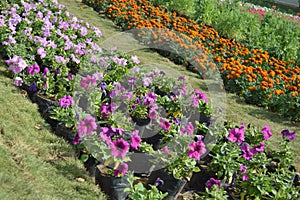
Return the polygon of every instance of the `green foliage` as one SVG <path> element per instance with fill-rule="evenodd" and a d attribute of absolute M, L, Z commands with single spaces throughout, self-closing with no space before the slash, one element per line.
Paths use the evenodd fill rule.
<path fill-rule="evenodd" d="M 194 2 L 190 0 L 150 0 L 154 5 L 163 6 L 167 7 L 170 11 L 177 11 L 181 14 L 185 14 L 185 15 L 189 14 L 193 12 Z"/>
<path fill-rule="evenodd" d="M 163 193 L 160 191 L 159 191 L 157 187 L 153 185 L 149 185 L 150 189 L 147 189 L 141 182 L 134 184 L 134 180 L 135 181 L 139 178 L 132 176 L 134 175 L 130 174 L 128 180 L 130 184 L 130 188 L 126 188 L 125 191 L 125 192 L 129 192 L 129 196 L 131 200 L 161 200 L 165 197 L 166 197 L 168 193 Z"/>
<path fill-rule="evenodd" d="M 196 21 L 213 26 L 219 33 L 219 34 L 229 38 L 235 39 L 236 41 L 244 44 L 251 49 L 254 48 L 260 48 L 269 52 L 270 55 L 278 59 L 286 60 L 295 60 L 298 65 L 300 64 L 300 27 L 298 26 L 299 22 L 294 19 L 289 19 L 289 16 L 285 16 L 274 9 L 270 10 L 263 15 L 263 17 L 258 14 L 248 12 L 247 9 L 251 9 L 248 4 L 241 6 L 241 2 L 236 0 L 230 1 L 226 0 L 222 2 L 214 0 L 210 1 L 206 0 L 195 0 L 195 11 L 193 17 Z"/>

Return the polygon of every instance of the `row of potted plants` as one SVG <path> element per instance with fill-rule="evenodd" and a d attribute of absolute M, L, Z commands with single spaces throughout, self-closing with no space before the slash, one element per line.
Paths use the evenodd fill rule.
<path fill-rule="evenodd" d="M 177 62 L 184 64 L 194 71 L 201 73 L 202 77 L 205 71 L 219 69 L 227 89 L 232 92 L 235 92 L 244 97 L 247 102 L 264 107 L 272 111 L 276 111 L 293 120 L 299 120 L 298 112 L 299 108 L 298 104 L 299 100 L 299 68 L 293 60 L 285 61 L 274 58 L 267 52 L 260 49 L 250 49 L 239 43 L 227 38 L 220 37 L 216 30 L 207 25 L 199 24 L 192 20 L 175 12 L 171 12 L 161 6 L 154 6 L 148 1 L 101 1 L 95 4 L 90 0 L 83 0 L 84 3 L 95 8 L 96 11 L 104 11 L 108 17 L 112 19 L 117 25 L 121 26 L 123 30 L 127 30 L 131 29 L 137 32 L 137 38 L 151 47 L 160 49 L 161 46 L 175 44 L 177 50 L 181 52 L 189 52 L 180 56 L 163 51 L 163 54 L 170 57 Z M 268 16 L 265 16 L 265 23 L 268 23 Z M 208 66 L 204 66 L 203 63 L 208 63 Z M 158 31 L 151 31 L 156 28 Z M 181 36 L 185 35 L 189 37 Z"/>
<path fill-rule="evenodd" d="M 124 199 L 128 196 L 132 199 L 175 199 L 181 190 L 195 190 L 199 199 L 223 199 L 241 197 L 250 198 L 254 197 L 265 199 L 290 197 L 288 199 L 297 199 L 299 192 L 297 174 L 292 168 L 292 152 L 289 146 L 289 141 L 294 139 L 295 133 L 288 130 L 282 131 L 283 145 L 274 150 L 269 150 L 267 141 L 272 134 L 269 127 L 258 130 L 251 126 L 247 127 L 243 125 L 239 127 L 223 123 L 217 115 L 222 111 L 213 114 L 209 101 L 204 93 L 198 90 L 189 90 L 184 77 L 168 78 L 164 72 L 159 70 L 144 71 L 137 56 L 127 56 L 114 50 L 106 52 L 93 42 L 102 34 L 96 27 L 89 29 L 88 23 L 79 20 L 68 12 L 64 6 L 56 2 L 42 0 L 38 2 L 28 1 L 21 1 L 17 4 L 9 2 L 1 7 L 1 50 L 7 63 L 9 74 L 17 86 L 23 86 L 42 107 L 41 111 L 51 113 L 51 119 L 54 119 L 57 132 L 64 132 L 57 127 L 63 126 L 67 131 L 67 136 L 82 152 L 81 158 L 91 158 L 91 169 L 102 189 L 113 199 Z M 146 182 L 136 183 L 136 179 L 146 175 Z M 38 100 L 37 93 L 45 96 L 44 101 Z M 265 187 L 261 188 L 261 182 Z"/>

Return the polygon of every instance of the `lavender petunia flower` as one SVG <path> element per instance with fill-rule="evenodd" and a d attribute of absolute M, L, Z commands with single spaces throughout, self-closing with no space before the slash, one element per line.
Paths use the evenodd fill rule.
<path fill-rule="evenodd" d="M 14 80 L 14 84 L 17 86 L 22 86 L 23 82 L 22 78 L 20 77 L 16 77 Z"/>

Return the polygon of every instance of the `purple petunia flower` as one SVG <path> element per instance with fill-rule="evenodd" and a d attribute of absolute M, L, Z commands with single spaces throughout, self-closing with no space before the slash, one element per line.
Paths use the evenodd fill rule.
<path fill-rule="evenodd" d="M 112 142 L 111 149 L 111 155 L 119 158 L 123 158 L 126 157 L 126 153 L 127 153 L 130 147 L 129 143 L 122 138 L 121 138 L 117 140 Z"/>
<path fill-rule="evenodd" d="M 37 54 L 40 55 L 41 60 L 42 59 L 46 57 L 46 52 L 43 47 L 39 47 L 37 50 Z"/>
<path fill-rule="evenodd" d="M 218 185 L 219 189 L 221 186 L 221 181 L 213 178 L 211 178 L 207 181 L 206 186 L 209 190 L 213 185 Z"/>
<path fill-rule="evenodd" d="M 245 158 L 247 160 L 251 160 L 253 157 L 253 153 L 251 151 L 249 144 L 245 143 L 243 143 L 243 144 L 240 148 L 243 153 L 243 158 Z"/>
<path fill-rule="evenodd" d="M 243 125 L 242 123 L 240 128 L 236 128 L 229 130 L 229 134 L 227 138 L 230 141 L 235 143 L 239 145 L 243 142 L 245 138 L 244 135 L 244 123 Z"/>
<path fill-rule="evenodd" d="M 160 121 L 159 126 L 163 128 L 164 130 L 169 131 L 170 128 L 172 123 L 167 120 L 168 119 L 161 118 Z"/>
<path fill-rule="evenodd" d="M 103 119 L 108 119 L 108 115 L 113 113 L 114 111 L 113 106 L 111 104 L 107 103 L 103 103 L 101 106 L 100 110 L 101 116 L 102 114 Z"/>
<path fill-rule="evenodd" d="M 134 56 L 133 57 L 132 55 L 131 60 L 137 64 L 141 63 L 140 62 L 140 61 L 136 55 Z"/>
<path fill-rule="evenodd" d="M 97 37 L 102 37 L 102 32 L 96 27 L 92 27 L 94 31 L 94 33 L 95 33 Z"/>
<path fill-rule="evenodd" d="M 94 117 L 90 116 L 86 116 L 85 119 L 80 121 L 77 127 L 78 134 L 82 135 L 83 134 L 90 134 L 95 130 L 97 129 L 96 119 Z"/>
<path fill-rule="evenodd" d="M 138 130 L 134 130 L 132 133 L 131 140 L 131 147 L 134 149 L 138 149 L 138 148 L 140 145 L 141 139 L 139 135 L 138 136 L 139 131 Z"/>
<path fill-rule="evenodd" d="M 66 95 L 60 99 L 58 105 L 59 103 L 60 108 L 61 107 L 69 108 L 71 104 L 75 103 L 74 102 L 72 96 L 68 95 L 67 97 Z"/>
<path fill-rule="evenodd" d="M 190 149 L 187 154 L 188 154 L 189 159 L 190 158 L 195 158 L 196 160 L 200 160 L 200 158 L 204 153 L 205 155 L 206 149 L 206 147 L 203 141 L 201 140 L 196 142 L 191 142 L 188 146 L 189 150 Z"/>
<path fill-rule="evenodd" d="M 155 182 L 154 185 L 155 186 L 157 187 L 163 185 L 164 183 L 164 181 L 158 177 Z"/>
<path fill-rule="evenodd" d="M 69 80 L 73 80 L 73 76 L 72 73 L 69 73 L 68 76 Z"/>
<path fill-rule="evenodd" d="M 156 120 L 158 117 L 158 113 L 156 109 L 150 109 L 148 115 L 149 118 L 153 120 Z"/>
<path fill-rule="evenodd" d="M 192 135 L 194 131 L 194 127 L 192 123 L 193 122 L 188 122 L 188 123 L 185 129 L 186 133 L 190 136 Z"/>
<path fill-rule="evenodd" d="M 5 61 L 7 65 L 8 64 L 9 65 L 9 69 L 15 74 L 17 74 L 24 70 L 27 66 L 26 61 L 21 58 L 23 57 L 15 55 L 14 54 L 13 58 L 10 59 Z"/>
<path fill-rule="evenodd" d="M 130 100 L 132 98 L 133 92 L 126 92 L 122 94 L 122 98 L 123 102 L 125 100 Z"/>
<path fill-rule="evenodd" d="M 262 130 L 262 132 L 264 135 L 263 140 L 268 140 L 272 135 L 271 130 L 270 132 L 270 127 L 269 126 L 265 126 Z"/>
<path fill-rule="evenodd" d="M 208 100 L 204 92 L 198 91 L 200 90 L 195 89 L 194 91 L 197 96 L 198 96 L 199 100 L 205 100 L 203 101 L 208 102 Z"/>
<path fill-rule="evenodd" d="M 84 88 L 85 91 L 89 91 L 88 90 L 89 85 L 91 85 L 95 87 L 97 85 L 96 80 L 96 78 L 94 76 L 88 75 L 86 77 L 82 77 L 81 81 L 80 82 L 80 86 Z"/>
<path fill-rule="evenodd" d="M 32 92 L 37 92 L 37 86 L 35 82 L 34 82 L 30 84 L 29 90 Z"/>
<path fill-rule="evenodd" d="M 143 86 L 148 87 L 152 82 L 151 78 L 149 77 L 143 77 L 142 83 L 143 81 Z"/>
<path fill-rule="evenodd" d="M 121 163 L 121 165 L 120 163 L 116 169 L 114 169 L 114 176 L 125 175 L 127 173 L 128 169 L 128 165 L 125 163 Z"/>
<path fill-rule="evenodd" d="M 199 105 L 198 99 L 199 100 L 197 95 L 192 94 L 191 96 L 190 105 L 191 106 L 197 108 Z"/>
<path fill-rule="evenodd" d="M 14 80 L 14 84 L 17 86 L 22 86 L 23 82 L 22 78 L 18 77 L 17 76 Z"/>
<path fill-rule="evenodd" d="M 296 132 L 291 132 L 288 130 L 283 130 L 281 133 L 283 138 L 287 137 L 290 142 L 292 140 L 295 139 L 296 135 Z"/>

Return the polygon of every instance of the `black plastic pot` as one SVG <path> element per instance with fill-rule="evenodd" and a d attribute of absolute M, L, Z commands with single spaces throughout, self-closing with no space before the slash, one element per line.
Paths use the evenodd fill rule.
<path fill-rule="evenodd" d="M 149 124 L 151 120 L 150 118 L 143 119 L 141 118 L 137 118 L 132 116 L 132 121 L 136 123 L 136 125 L 141 126 L 145 126 Z"/>
<path fill-rule="evenodd" d="M 199 166 L 201 171 L 199 172 L 194 172 L 188 184 L 190 189 L 198 191 L 205 192 L 206 183 L 210 178 L 215 176 L 215 174 L 210 171 L 209 170 L 207 166 Z"/>
<path fill-rule="evenodd" d="M 110 200 L 126 200 L 128 193 L 124 192 L 124 189 L 130 187 L 130 185 L 127 179 L 128 178 L 126 175 L 122 177 L 117 177 L 107 176 L 101 173 L 99 169 L 97 167 L 96 169 L 95 178 L 96 184 L 98 184 L 102 191 L 107 195 Z"/>
<path fill-rule="evenodd" d="M 142 141 L 147 143 L 151 145 L 152 145 L 152 146 L 154 150 L 158 150 L 160 145 L 161 145 L 162 141 L 163 135 L 159 134 L 156 134 L 150 137 L 147 137 L 143 135 L 141 139 L 142 139 Z"/>
<path fill-rule="evenodd" d="M 32 96 L 31 100 L 38 105 L 39 111 L 40 112 L 42 117 L 54 128 L 58 125 L 59 121 L 55 120 L 50 118 L 52 109 L 58 106 L 56 102 L 49 99 L 43 96 L 38 93 L 33 93 Z"/>
<path fill-rule="evenodd" d="M 75 137 L 77 133 L 72 131 L 72 130 L 68 128 L 61 124 L 59 124 L 55 127 L 54 131 L 56 135 L 61 137 L 63 138 L 70 143 L 72 143 L 75 138 Z"/>
<path fill-rule="evenodd" d="M 172 175 L 168 173 L 163 169 L 158 169 L 160 170 L 153 171 L 150 176 L 148 180 L 147 184 L 152 184 L 152 185 L 156 182 L 157 178 L 160 178 L 163 182 L 163 184 L 158 185 L 157 188 L 164 193 L 167 192 L 169 192 L 168 193 L 167 197 L 163 198 L 166 200 L 176 200 L 179 194 L 187 183 L 185 180 L 175 179 Z"/>

